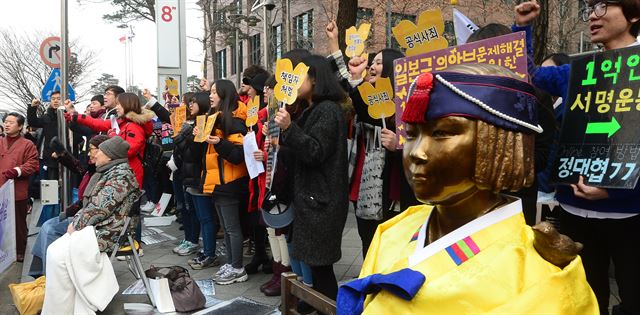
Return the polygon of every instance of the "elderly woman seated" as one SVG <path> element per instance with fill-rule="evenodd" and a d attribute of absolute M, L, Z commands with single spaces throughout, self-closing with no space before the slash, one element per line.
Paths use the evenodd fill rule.
<path fill-rule="evenodd" d="M 91 178 L 85 191 L 88 201 L 76 215 L 68 226 L 67 233 L 51 244 L 47 249 L 46 262 L 46 289 L 42 314 L 91 314 L 98 310 L 104 310 L 118 290 L 118 284 L 107 253 L 114 248 L 117 237 L 122 229 L 128 212 L 140 194 L 139 186 L 127 160 L 128 143 L 117 135 L 99 145 L 99 149 L 95 156 L 96 172 Z"/>

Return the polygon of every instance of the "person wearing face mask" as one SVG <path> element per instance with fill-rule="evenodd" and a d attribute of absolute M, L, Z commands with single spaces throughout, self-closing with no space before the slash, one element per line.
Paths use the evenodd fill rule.
<path fill-rule="evenodd" d="M 640 271 L 637 267 L 634 253 L 627 250 L 636 246 L 640 239 L 640 196 L 640 185 L 636 185 L 634 189 L 606 189 L 586 185 L 582 176 L 577 184 L 570 185 L 557 185 L 556 190 L 556 198 L 561 205 L 560 226 L 562 231 L 576 241 L 585 245 L 582 254 L 587 278 L 596 295 L 601 313 L 607 314 L 609 302 L 609 264 L 613 261 L 616 281 L 619 289 L 621 303 L 613 308 L 613 313 L 640 314 Z M 604 51 L 640 45 L 637 37 L 640 32 L 640 0 L 588 0 L 582 15 L 583 21 L 588 22 L 592 43 L 600 45 Z M 533 84 L 555 96 L 567 98 L 571 64 L 535 68 L 530 64 L 529 70 Z M 540 13 L 540 7 L 536 1 L 521 3 L 515 9 L 515 30 L 525 30 L 529 40 L 531 32 L 531 22 L 535 20 Z M 528 55 L 532 55 L 532 49 L 528 46 Z"/>
<path fill-rule="evenodd" d="M 86 126 L 97 132 L 107 132 L 110 137 L 119 136 L 129 143 L 128 160 L 141 189 L 143 184 L 143 166 L 144 152 L 146 144 L 146 139 L 152 134 L 153 128 L 151 121 L 155 115 L 152 111 L 142 108 L 138 96 L 132 93 L 123 93 L 118 95 L 115 108 L 118 117 L 117 122 L 117 128 L 113 129 L 111 121 L 92 118 L 91 116 L 74 114 L 65 114 L 65 118 L 67 122 L 77 122 L 78 124 Z"/>
<path fill-rule="evenodd" d="M 38 153 L 36 147 L 33 143 L 22 136 L 22 131 L 25 121 L 24 117 L 17 113 L 13 112 L 7 114 L 3 120 L 4 130 L 7 136 L 0 138 L 0 187 L 10 180 L 14 180 L 15 208 L 16 253 L 18 262 L 23 262 L 27 242 L 28 230 L 26 221 L 28 209 L 28 193 L 29 177 L 38 172 Z"/>

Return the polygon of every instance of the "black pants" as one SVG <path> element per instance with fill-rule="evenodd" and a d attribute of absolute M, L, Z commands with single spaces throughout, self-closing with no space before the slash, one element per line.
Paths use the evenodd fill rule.
<path fill-rule="evenodd" d="M 369 248 L 376 231 L 379 224 L 384 221 L 362 219 L 356 216 L 358 232 L 362 242 L 362 250 L 363 258 L 366 257 Z"/>
<path fill-rule="evenodd" d="M 640 269 L 638 259 L 637 249 L 640 242 L 640 215 L 625 219 L 599 219 L 585 218 L 573 215 L 563 210 L 560 220 L 561 231 L 574 240 L 583 244 L 584 248 L 580 255 L 582 259 L 587 279 L 597 298 L 601 314 L 608 314 L 608 309 L 610 293 L 608 272 L 611 259 L 614 265 L 616 282 L 618 286 L 621 303 L 618 309 L 625 314 L 640 314 Z"/>
<path fill-rule="evenodd" d="M 313 285 L 315 290 L 323 294 L 329 298 L 335 301 L 337 297 L 338 287 L 336 277 L 333 269 L 333 265 L 326 266 L 310 266 L 312 274 L 313 280 Z"/>

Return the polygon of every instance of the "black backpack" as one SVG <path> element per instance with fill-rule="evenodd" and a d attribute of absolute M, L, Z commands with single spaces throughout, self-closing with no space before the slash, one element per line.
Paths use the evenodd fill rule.
<path fill-rule="evenodd" d="M 145 174 L 155 174 L 159 169 L 159 165 L 161 161 L 163 153 L 162 146 L 157 143 L 155 136 L 151 136 L 147 138 L 144 153 L 142 157 L 138 152 L 138 158 L 142 161 L 143 169 Z"/>

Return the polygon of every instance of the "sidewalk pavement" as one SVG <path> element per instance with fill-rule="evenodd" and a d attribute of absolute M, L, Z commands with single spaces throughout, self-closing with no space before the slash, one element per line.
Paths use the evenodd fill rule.
<path fill-rule="evenodd" d="M 171 251 L 184 236 L 183 231 L 179 230 L 179 224 L 174 222 L 169 226 L 157 227 L 166 233 L 176 237 L 176 241 L 168 241 L 143 247 L 144 255 L 140 260 L 146 270 L 152 264 L 157 267 L 179 265 L 189 269 L 191 277 L 195 280 L 210 279 L 219 267 L 210 268 L 202 270 L 192 270 L 186 262 L 191 256 L 178 256 Z M 342 249 L 342 259 L 333 266 L 339 282 L 358 277 L 362 263 L 361 244 L 356 225 L 355 214 L 350 211 L 343 234 Z M 256 274 L 250 275 L 248 281 L 224 286 L 215 284 L 215 298 L 221 300 L 228 300 L 242 296 L 261 303 L 272 305 L 276 308 L 280 305 L 280 297 L 267 297 L 259 291 L 259 287 L 270 279 L 273 274 L 265 274 L 260 271 Z M 24 264 L 16 263 L 0 276 L 0 314 L 19 314 L 14 306 L 7 285 L 12 283 L 31 281 L 34 279 L 26 275 L 30 265 L 31 256 L 30 252 L 36 237 L 37 228 L 30 227 L 29 233 L 33 235 L 28 238 L 27 253 Z M 126 262 L 114 260 L 113 265 L 120 288 L 118 293 L 113 300 L 102 314 L 124 314 L 123 303 L 150 303 L 146 295 L 122 295 L 122 291 L 134 282 L 135 278 L 129 270 Z M 33 218 L 27 219 L 36 222 L 39 215 L 38 206 L 34 206 Z M 244 257 L 244 265 L 249 262 L 250 258 Z"/>

